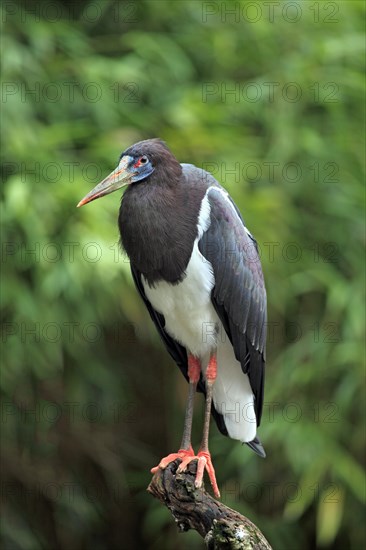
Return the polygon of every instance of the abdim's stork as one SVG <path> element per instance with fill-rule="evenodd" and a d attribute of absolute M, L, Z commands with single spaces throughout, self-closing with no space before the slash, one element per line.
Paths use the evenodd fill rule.
<path fill-rule="evenodd" d="M 189 391 L 182 442 L 179 451 L 163 458 L 153 472 L 180 457 L 179 471 L 183 471 L 191 460 L 198 459 L 196 486 L 201 487 L 204 470 L 208 472 L 215 495 L 219 493 L 208 447 L 209 420 L 211 411 L 220 431 L 225 435 L 245 443 L 261 456 L 266 454 L 255 432 L 260 422 L 263 400 L 266 329 L 266 294 L 256 242 L 246 227 L 236 206 L 228 194 L 209 173 L 190 164 L 180 164 L 160 139 L 150 139 L 135 144 L 122 153 L 117 168 L 80 201 L 78 207 L 127 185 L 120 207 L 118 222 L 123 246 L 129 257 L 134 282 L 167 349 L 189 383 Z M 191 448 L 191 431 L 195 390 L 205 393 L 206 402 L 202 443 L 196 456 Z"/>

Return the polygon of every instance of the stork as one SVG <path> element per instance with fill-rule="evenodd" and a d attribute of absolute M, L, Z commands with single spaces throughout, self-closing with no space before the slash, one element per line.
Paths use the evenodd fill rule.
<path fill-rule="evenodd" d="M 79 202 L 81 206 L 127 185 L 120 207 L 118 221 L 122 244 L 129 258 L 134 283 L 156 327 L 167 350 L 189 383 L 189 388 L 182 441 L 179 450 L 166 456 L 151 472 L 165 468 L 173 460 L 180 459 L 178 471 L 184 471 L 192 460 L 198 460 L 195 482 L 196 487 L 201 487 L 206 469 L 216 498 L 220 495 L 208 445 L 210 417 L 211 412 L 221 433 L 246 444 L 261 457 L 266 455 L 257 434 L 263 403 L 266 333 L 266 291 L 256 242 L 246 226 L 237 207 L 227 192 L 211 174 L 191 164 L 180 164 L 161 139 L 149 139 L 134 144 L 121 154 L 117 168 Z M 197 455 L 192 449 L 191 437 L 194 397 L 196 390 L 205 394 L 205 410 L 202 441 Z"/>

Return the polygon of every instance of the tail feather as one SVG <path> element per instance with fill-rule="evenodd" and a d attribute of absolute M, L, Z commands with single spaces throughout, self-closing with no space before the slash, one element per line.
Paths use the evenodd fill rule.
<path fill-rule="evenodd" d="M 263 446 L 261 442 L 257 436 L 251 441 L 246 443 L 255 453 L 264 458 L 266 457 L 266 454 Z"/>

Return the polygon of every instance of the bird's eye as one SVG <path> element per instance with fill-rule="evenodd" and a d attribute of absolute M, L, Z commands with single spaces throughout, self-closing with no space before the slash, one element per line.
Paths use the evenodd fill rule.
<path fill-rule="evenodd" d="M 137 168 L 141 166 L 142 165 L 146 164 L 148 162 L 148 158 L 145 156 L 141 156 L 134 165 L 134 168 Z"/>

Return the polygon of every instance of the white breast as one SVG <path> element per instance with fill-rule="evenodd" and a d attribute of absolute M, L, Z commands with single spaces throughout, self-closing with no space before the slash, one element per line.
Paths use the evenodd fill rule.
<path fill-rule="evenodd" d="M 155 309 L 164 315 L 165 319 L 167 332 L 186 347 L 194 355 L 201 357 L 215 347 L 215 331 L 216 318 L 215 311 L 211 303 L 211 291 L 214 285 L 214 279 L 211 264 L 204 259 L 200 252 L 196 241 L 194 245 L 192 255 L 186 270 L 186 275 L 182 282 L 172 285 L 164 281 L 157 283 L 152 289 L 143 278 L 143 283 L 146 295 Z"/>

